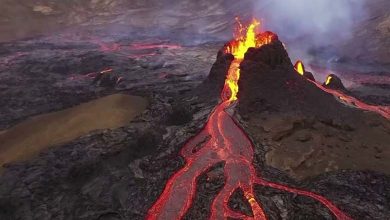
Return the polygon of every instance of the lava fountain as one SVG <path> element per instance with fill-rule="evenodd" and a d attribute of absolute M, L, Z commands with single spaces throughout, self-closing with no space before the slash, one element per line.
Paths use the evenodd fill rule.
<path fill-rule="evenodd" d="M 238 124 L 225 110 L 232 106 L 237 101 L 238 81 L 240 77 L 240 65 L 247 50 L 252 47 L 257 48 L 270 43 L 278 37 L 270 32 L 256 34 L 260 23 L 255 19 L 249 26 L 245 27 L 239 23 L 234 40 L 225 47 L 225 53 L 231 53 L 235 58 L 228 71 L 221 97 L 221 101 L 211 114 L 203 130 L 187 142 L 180 152 L 186 161 L 185 166 L 175 173 L 168 181 L 161 195 L 149 210 L 146 219 L 174 220 L 181 219 L 192 205 L 196 190 L 197 178 L 217 163 L 224 162 L 225 184 L 223 188 L 213 200 L 209 219 L 223 219 L 232 218 L 262 220 L 268 219 L 261 205 L 255 197 L 254 190 L 254 185 L 260 185 L 309 197 L 318 201 L 328 208 L 338 219 L 351 219 L 324 197 L 314 193 L 267 181 L 261 178 L 257 173 L 253 165 L 253 145 L 248 137 Z M 252 210 L 252 216 L 248 216 L 230 209 L 227 202 L 236 189 L 241 189 Z"/>

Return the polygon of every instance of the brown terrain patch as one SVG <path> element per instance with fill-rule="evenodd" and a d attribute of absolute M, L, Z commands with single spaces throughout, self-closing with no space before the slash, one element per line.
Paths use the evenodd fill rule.
<path fill-rule="evenodd" d="M 355 170 L 370 170 L 390 174 L 390 121 L 383 117 L 378 113 L 368 112 L 351 104 L 347 105 L 334 96 L 322 90 L 309 80 L 302 77 L 295 71 L 286 51 L 280 42 L 276 41 L 257 49 L 249 49 L 241 66 L 241 74 L 239 84 L 239 99 L 238 112 L 246 122 L 246 130 L 256 143 L 262 143 L 267 146 L 265 160 L 268 165 L 287 172 L 292 176 L 299 179 L 315 176 L 331 171 L 348 169 Z"/>
<path fill-rule="evenodd" d="M 54 145 L 67 142 L 79 137 L 85 135 L 94 130 L 118 128 L 127 124 L 146 109 L 148 104 L 146 100 L 141 97 L 118 94 L 116 94 L 94 100 L 68 109 L 36 116 L 26 120 L 5 131 L 0 131 L 0 167 L 7 163 L 27 159 L 48 148 Z"/>
<path fill-rule="evenodd" d="M 265 159 L 268 165 L 277 168 L 286 172 L 298 179 L 302 179 L 318 175 L 327 172 L 341 169 L 362 170 L 370 170 L 390 174 L 390 126 L 388 121 L 375 119 L 368 117 L 360 125 L 356 124 L 352 127 L 344 127 L 339 125 L 301 117 L 297 116 L 289 116 L 280 114 L 264 113 L 265 114 L 253 115 L 249 119 L 248 124 L 255 125 L 250 127 L 250 133 L 254 135 L 254 140 L 259 140 L 269 146 Z"/>

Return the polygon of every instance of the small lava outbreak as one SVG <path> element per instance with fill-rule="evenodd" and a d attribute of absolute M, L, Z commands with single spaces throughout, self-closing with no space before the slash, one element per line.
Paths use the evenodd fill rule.
<path fill-rule="evenodd" d="M 221 102 L 216 106 L 203 130 L 185 144 L 180 153 L 186 161 L 185 166 L 175 173 L 168 181 L 161 195 L 148 212 L 147 219 L 161 219 L 168 220 L 181 219 L 191 206 L 195 196 L 197 179 L 200 175 L 218 163 L 224 162 L 225 184 L 223 188 L 213 200 L 209 219 L 224 219 L 231 218 L 265 220 L 267 216 L 254 192 L 254 185 L 268 186 L 275 189 L 309 197 L 320 202 L 330 210 L 337 219 L 351 219 L 349 217 L 323 196 L 317 194 L 264 180 L 253 165 L 253 145 L 248 137 L 238 123 L 226 111 L 237 102 L 238 84 L 240 73 L 240 65 L 247 50 L 252 47 L 258 48 L 277 39 L 276 35 L 270 32 L 257 33 L 260 23 L 255 19 L 248 27 L 239 24 L 234 40 L 226 46 L 225 52 L 234 55 L 234 60 L 229 68 L 221 95 Z M 230 209 L 228 203 L 231 196 L 236 189 L 241 189 L 252 210 L 252 215 L 248 216 Z"/>
<path fill-rule="evenodd" d="M 305 68 L 303 63 L 301 62 L 303 61 L 298 60 L 295 65 L 296 66 L 294 66 L 296 70 L 300 75 L 304 75 L 305 71 Z"/>
<path fill-rule="evenodd" d="M 386 106 L 380 106 L 370 105 L 363 102 L 353 97 L 346 94 L 346 90 L 341 81 L 338 77 L 333 74 L 327 76 L 326 80 L 323 85 L 318 83 L 313 80 L 312 81 L 318 88 L 330 94 L 334 95 L 336 99 L 345 104 L 349 106 L 361 109 L 361 110 L 375 112 L 381 115 L 386 119 L 390 119 L 390 107 Z M 306 72 L 305 67 L 302 61 L 298 60 L 294 66 L 295 69 L 300 75 L 305 76 Z"/>

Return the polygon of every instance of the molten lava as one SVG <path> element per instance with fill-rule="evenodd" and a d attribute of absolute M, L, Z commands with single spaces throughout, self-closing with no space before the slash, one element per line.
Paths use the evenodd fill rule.
<path fill-rule="evenodd" d="M 259 21 L 255 20 L 247 27 L 243 26 L 237 18 L 238 25 L 239 24 L 235 34 L 235 40 L 231 41 L 225 48 L 225 53 L 231 53 L 235 58 L 231 65 L 228 72 L 221 98 L 224 102 L 225 100 L 232 101 L 237 101 L 237 94 L 239 90 L 238 86 L 238 82 L 240 77 L 240 64 L 244 58 L 245 54 L 249 48 L 257 48 L 263 45 L 271 43 L 277 36 L 270 32 L 265 32 L 261 34 L 257 34 L 256 30 L 260 25 Z"/>
<path fill-rule="evenodd" d="M 317 87 L 327 93 L 331 94 L 344 104 L 358 108 L 365 111 L 369 111 L 374 112 L 381 115 L 386 119 L 390 119 L 390 107 L 386 106 L 376 106 L 367 104 L 359 100 L 340 91 L 332 89 L 326 88 L 320 84 L 314 81 L 309 81 L 313 83 L 317 86 Z M 325 85 L 329 85 L 331 82 L 333 78 L 330 74 L 326 79 L 325 84 Z M 295 69 L 299 72 L 297 67 L 298 63 L 301 63 L 304 70 L 304 64 L 300 61 L 299 60 L 295 66 Z"/>
<path fill-rule="evenodd" d="M 326 80 L 325 85 L 329 85 L 332 79 L 332 76 L 328 76 Z"/>
<path fill-rule="evenodd" d="M 245 133 L 238 124 L 225 110 L 230 107 L 237 100 L 238 86 L 238 81 L 240 77 L 240 65 L 247 50 L 251 47 L 260 47 L 278 38 L 270 32 L 256 34 L 256 28 L 261 24 L 255 20 L 246 28 L 240 24 L 236 34 L 236 38 L 225 49 L 225 53 L 231 53 L 235 58 L 228 71 L 224 87 L 221 96 L 222 102 L 216 106 L 203 130 L 185 144 L 180 153 L 186 161 L 185 166 L 174 174 L 168 181 L 162 194 L 148 212 L 147 219 L 173 220 L 182 218 L 191 206 L 196 192 L 197 178 L 203 173 L 220 162 L 224 162 L 225 185 L 212 202 L 210 219 L 222 219 L 233 218 L 263 220 L 268 219 L 254 192 L 254 185 L 261 185 L 309 197 L 320 202 L 332 212 L 337 219 L 351 219 L 341 211 L 327 199 L 314 193 L 267 181 L 258 176 L 253 164 L 253 145 Z M 241 189 L 250 205 L 252 210 L 252 216 L 248 216 L 230 209 L 227 202 L 236 189 Z"/>
<path fill-rule="evenodd" d="M 295 70 L 301 75 L 304 75 L 305 71 L 305 69 L 304 65 L 302 61 L 298 60 L 294 66 Z"/>
<path fill-rule="evenodd" d="M 181 45 L 165 42 L 158 41 L 156 42 L 134 42 L 128 45 L 122 45 L 118 43 L 114 42 L 108 42 L 95 37 L 90 40 L 96 44 L 100 46 L 100 51 L 105 52 L 116 52 L 120 51 L 122 53 L 129 53 L 128 57 L 132 59 L 138 59 L 147 57 L 151 57 L 157 55 L 157 50 L 163 49 L 170 50 L 175 50 L 183 48 Z"/>
<path fill-rule="evenodd" d="M 109 74 L 114 70 L 111 68 L 106 68 L 99 72 L 92 72 L 81 75 L 74 75 L 68 78 L 70 80 L 76 80 L 91 79 L 95 78 L 97 75 L 102 74 Z"/>
<path fill-rule="evenodd" d="M 390 107 L 386 106 L 380 106 L 370 105 L 363 102 L 351 96 L 347 95 L 340 91 L 326 88 L 320 84 L 316 82 L 314 82 L 317 87 L 326 92 L 333 95 L 339 100 L 343 103 L 349 106 L 353 106 L 353 107 L 361 109 L 361 110 L 374 112 L 381 115 L 386 119 L 390 119 Z M 327 85 L 329 84 L 331 79 L 330 80 L 328 76 L 329 81 Z"/>

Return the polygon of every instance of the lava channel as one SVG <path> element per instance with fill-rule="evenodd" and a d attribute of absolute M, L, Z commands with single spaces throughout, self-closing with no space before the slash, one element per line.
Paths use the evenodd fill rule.
<path fill-rule="evenodd" d="M 256 34 L 256 28 L 261 24 L 256 21 L 245 28 L 241 25 L 240 34 L 244 28 L 247 32 L 238 37 L 227 46 L 225 52 L 233 54 L 235 58 L 231 65 L 226 78 L 225 85 L 221 94 L 221 102 L 216 106 L 203 130 L 187 142 L 180 152 L 186 162 L 185 166 L 174 174 L 168 181 L 161 195 L 149 210 L 146 219 L 151 220 L 157 219 L 162 220 L 169 220 L 182 219 L 192 204 L 196 190 L 197 178 L 210 168 L 220 162 L 224 162 L 225 184 L 212 203 L 210 219 L 223 219 L 232 218 L 262 220 L 268 219 L 261 205 L 256 199 L 254 193 L 254 185 L 260 185 L 308 197 L 320 202 L 332 212 L 337 219 L 351 219 L 327 199 L 321 195 L 265 180 L 257 175 L 253 163 L 253 146 L 249 138 L 238 124 L 225 110 L 232 106 L 237 99 L 238 85 L 240 74 L 239 66 L 248 48 L 253 47 L 260 47 L 271 42 L 277 36 L 269 32 L 261 34 Z M 248 216 L 230 209 L 227 202 L 236 189 L 241 189 L 250 205 L 254 216 Z"/>
<path fill-rule="evenodd" d="M 374 112 L 381 115 L 382 116 L 387 119 L 390 119 L 390 107 L 388 106 L 380 106 L 370 105 L 363 102 L 352 96 L 348 95 L 341 91 L 333 89 L 330 89 L 325 87 L 319 83 L 311 80 L 308 81 L 312 83 L 313 83 L 320 89 L 327 93 L 331 94 L 341 102 L 346 105 L 358 108 L 364 111 L 367 111 Z M 303 76 L 305 72 L 306 72 L 305 67 L 302 61 L 298 60 L 296 63 L 295 68 L 296 72 Z M 328 85 L 332 79 L 333 78 L 329 75 L 325 81 L 325 85 Z"/>
<path fill-rule="evenodd" d="M 387 119 L 390 119 L 390 107 L 386 106 L 380 106 L 370 105 L 363 102 L 359 100 L 340 91 L 326 88 L 320 84 L 316 82 L 313 82 L 317 87 L 326 92 L 333 95 L 344 104 L 358 108 L 362 110 L 367 111 L 374 112 L 381 115 L 382 116 Z M 326 84 L 328 84 L 330 79 L 328 77 L 327 80 Z"/>

